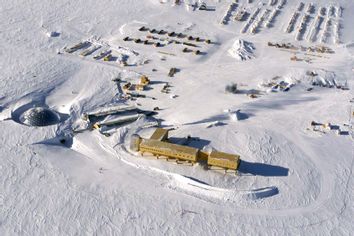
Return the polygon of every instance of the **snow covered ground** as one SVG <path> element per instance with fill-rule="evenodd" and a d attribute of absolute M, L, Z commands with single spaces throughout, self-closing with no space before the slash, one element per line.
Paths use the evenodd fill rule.
<path fill-rule="evenodd" d="M 353 177 L 354 153 L 353 140 L 354 82 L 354 30 L 352 29 L 354 2 L 347 0 L 330 2 L 322 0 L 303 1 L 288 1 L 280 8 L 281 1 L 255 0 L 249 5 L 246 0 L 240 0 L 230 7 L 234 1 L 205 1 L 209 9 L 200 11 L 194 1 L 181 1 L 181 6 L 167 0 L 39 1 L 1 1 L 0 6 L 0 159 L 0 235 L 7 235 L 245 235 L 353 235 L 354 189 Z M 140 93 L 147 97 L 125 102 L 145 110 L 160 109 L 155 117 L 161 121 L 161 127 L 175 128 L 171 133 L 171 142 L 183 142 L 189 134 L 192 138 L 188 145 L 199 148 L 206 147 L 240 155 L 242 161 L 237 175 L 216 170 L 205 170 L 203 165 L 181 165 L 131 153 L 127 147 L 130 135 L 136 131 L 143 137 L 149 137 L 154 128 L 136 129 L 145 123 L 141 120 L 118 128 L 108 138 L 96 130 L 73 133 L 82 123 L 82 114 L 104 105 L 122 102 L 121 89 L 112 79 L 119 77 L 125 81 L 136 83 L 141 75 L 147 75 L 152 82 L 149 89 Z M 34 106 L 46 107 L 58 112 L 61 121 L 57 124 L 43 127 L 32 127 L 21 123 L 21 115 Z M 143 26 L 212 40 L 211 44 L 193 41 L 198 47 L 188 47 L 193 51 L 200 50 L 200 55 L 182 51 L 186 45 L 166 42 L 167 36 L 138 31 Z M 254 48 L 250 60 L 235 60 L 229 53 L 236 40 L 250 42 Z M 69 54 L 64 50 L 87 39 L 92 47 L 100 47 L 89 56 L 80 56 L 84 48 Z M 122 40 L 127 36 L 146 40 L 146 35 L 153 35 L 163 46 L 157 47 Z M 332 49 L 335 53 L 320 53 L 301 49 L 323 45 Z M 96 60 L 92 57 L 105 50 L 112 50 L 111 61 Z M 291 33 L 286 32 L 293 12 L 300 14 Z M 241 8 L 250 13 L 244 21 L 235 21 L 234 17 Z M 331 123 L 332 130 L 319 126 L 313 131 L 312 120 L 322 124 Z M 224 88 L 231 84 L 237 84 L 237 93 L 227 93 Z M 268 46 L 268 42 L 293 45 L 289 48 Z M 242 119 L 231 119 L 230 114 L 240 109 Z M 171 85 L 169 94 L 160 92 L 166 83 Z M 171 67 L 179 68 L 173 78 L 168 73 Z M 305 14 L 310 18 L 303 21 L 306 27 L 298 30 Z M 316 9 L 306 14 L 310 2 Z M 322 24 L 317 28 L 316 17 L 321 18 Z M 65 137 L 65 145 L 58 141 Z"/>

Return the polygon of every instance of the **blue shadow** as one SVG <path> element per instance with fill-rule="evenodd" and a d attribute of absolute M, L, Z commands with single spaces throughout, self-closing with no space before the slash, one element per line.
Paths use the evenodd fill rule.
<path fill-rule="evenodd" d="M 260 176 L 271 177 L 289 176 L 288 175 L 289 169 L 284 167 L 267 164 L 261 163 L 253 163 L 245 161 L 242 160 L 239 167 L 238 171 L 242 173 Z"/>

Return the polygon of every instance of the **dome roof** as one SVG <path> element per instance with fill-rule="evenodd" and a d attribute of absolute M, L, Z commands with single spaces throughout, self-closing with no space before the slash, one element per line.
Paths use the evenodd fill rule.
<path fill-rule="evenodd" d="M 46 126 L 53 125 L 59 122 L 60 118 L 58 114 L 54 111 L 47 108 L 41 107 L 36 107 L 28 110 L 21 115 L 20 120 L 23 123 L 32 126 Z"/>

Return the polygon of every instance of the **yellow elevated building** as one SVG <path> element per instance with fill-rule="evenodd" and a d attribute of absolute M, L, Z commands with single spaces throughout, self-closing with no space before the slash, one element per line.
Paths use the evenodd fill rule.
<path fill-rule="evenodd" d="M 169 130 L 161 128 L 157 128 L 154 132 L 150 138 L 150 139 L 155 140 L 162 141 L 166 141 L 168 138 L 168 134 Z"/>
<path fill-rule="evenodd" d="M 162 128 L 157 128 L 149 139 L 143 139 L 137 135 L 132 136 L 130 149 L 134 151 L 138 151 L 144 154 L 145 152 L 150 153 L 156 156 L 164 156 L 168 158 L 196 163 L 198 161 L 203 161 L 207 162 L 208 167 L 212 166 L 224 168 L 225 170 L 229 169 L 233 170 L 237 170 L 239 166 L 240 162 L 240 156 L 217 151 L 211 151 L 210 153 L 199 149 L 187 146 L 179 145 L 166 142 L 168 138 L 168 132 L 170 131 Z"/>
<path fill-rule="evenodd" d="M 189 161 L 193 163 L 197 162 L 198 158 L 198 154 L 199 150 L 191 147 L 174 144 L 169 143 L 151 139 L 142 139 L 142 140 L 139 146 L 139 151 L 142 153 L 146 152 L 151 153 L 157 156 L 164 156 L 168 158 L 171 158 L 179 160 Z"/>
<path fill-rule="evenodd" d="M 214 151 L 212 151 L 209 155 L 207 162 L 208 166 L 215 166 L 227 169 L 237 170 L 240 162 L 240 156 L 236 155 L 234 155 L 222 152 Z"/>

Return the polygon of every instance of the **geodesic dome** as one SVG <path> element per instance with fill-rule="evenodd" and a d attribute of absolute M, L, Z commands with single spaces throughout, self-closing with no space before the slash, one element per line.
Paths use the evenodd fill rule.
<path fill-rule="evenodd" d="M 23 123 L 32 126 L 46 126 L 53 125 L 59 122 L 60 118 L 58 114 L 54 111 L 47 108 L 41 107 L 36 107 L 28 110 L 21 115 L 20 120 Z"/>

